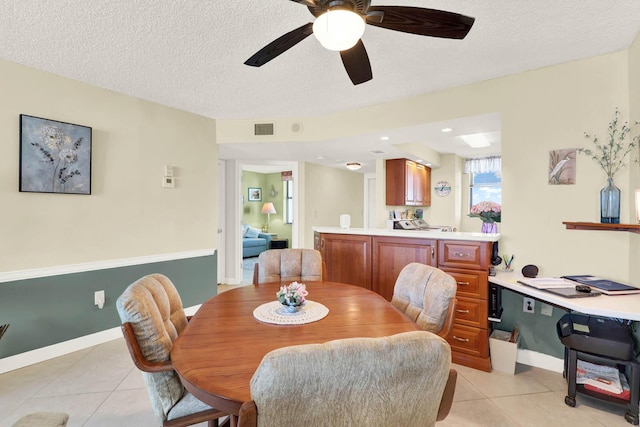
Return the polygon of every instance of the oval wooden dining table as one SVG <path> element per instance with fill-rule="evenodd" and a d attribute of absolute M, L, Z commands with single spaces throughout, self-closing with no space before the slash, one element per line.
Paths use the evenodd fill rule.
<path fill-rule="evenodd" d="M 378 294 L 361 287 L 332 282 L 305 282 L 309 293 L 307 300 L 320 303 L 329 309 L 328 315 L 320 320 L 302 325 L 279 325 L 261 322 L 254 317 L 253 310 L 264 303 L 277 300 L 276 293 L 282 283 L 271 283 L 245 286 L 222 293 L 211 298 L 202 305 L 175 342 L 171 354 L 173 365 L 185 387 L 197 398 L 215 408 L 232 415 L 232 426 L 243 402 L 251 401 L 250 381 L 262 359 L 268 352 L 286 346 L 315 343 L 323 343 L 331 340 L 358 337 L 380 337 L 418 330 L 418 326 Z"/>

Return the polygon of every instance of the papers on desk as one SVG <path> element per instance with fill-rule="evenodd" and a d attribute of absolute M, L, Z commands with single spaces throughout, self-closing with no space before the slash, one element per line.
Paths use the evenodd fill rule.
<path fill-rule="evenodd" d="M 564 288 L 568 288 L 575 287 L 575 283 L 568 280 L 562 278 L 546 277 L 540 277 L 538 278 L 523 278 L 518 280 L 519 283 L 527 285 L 535 288 L 544 290 L 549 289 Z"/>
<path fill-rule="evenodd" d="M 576 290 L 576 283 L 562 278 L 544 277 L 538 278 L 523 278 L 517 281 L 525 285 L 541 290 L 561 296 L 565 298 L 576 298 L 595 297 L 601 295 L 601 292 L 597 291 L 584 292 Z"/>

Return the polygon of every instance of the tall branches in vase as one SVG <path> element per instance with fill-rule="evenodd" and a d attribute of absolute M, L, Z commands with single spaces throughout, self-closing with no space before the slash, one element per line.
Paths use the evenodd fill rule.
<path fill-rule="evenodd" d="M 619 223 L 620 211 L 620 190 L 615 186 L 613 181 L 616 173 L 626 166 L 626 159 L 638 145 L 640 136 L 631 137 L 632 127 L 640 124 L 637 120 L 631 126 L 626 121 L 620 124 L 620 111 L 616 108 L 613 120 L 609 122 L 607 140 L 602 144 L 597 135 L 585 132 L 584 137 L 592 141 L 594 148 L 578 148 L 577 152 L 588 156 L 600 166 L 607 175 L 607 184 L 600 192 L 601 223 Z M 633 161 L 638 162 L 637 156 Z"/>

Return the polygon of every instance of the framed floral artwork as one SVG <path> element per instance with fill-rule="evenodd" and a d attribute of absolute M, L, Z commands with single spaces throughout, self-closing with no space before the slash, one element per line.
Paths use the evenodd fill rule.
<path fill-rule="evenodd" d="M 20 147 L 19 192 L 32 192 L 91 195 L 91 170 L 92 128 L 85 126 L 20 114 Z"/>
<path fill-rule="evenodd" d="M 261 188 L 249 187 L 248 190 L 248 201 L 261 201 L 262 199 L 262 190 Z"/>

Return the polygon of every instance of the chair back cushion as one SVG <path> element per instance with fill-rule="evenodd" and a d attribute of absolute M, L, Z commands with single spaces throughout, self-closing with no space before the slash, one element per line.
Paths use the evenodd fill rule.
<path fill-rule="evenodd" d="M 268 250 L 261 253 L 258 259 L 259 270 L 258 283 L 289 281 L 322 281 L 322 258 L 319 251 L 311 249 L 282 249 L 280 250 Z"/>
<path fill-rule="evenodd" d="M 168 361 L 173 344 L 181 331 L 185 328 L 187 321 L 179 294 L 173 284 L 166 276 L 159 274 L 152 274 L 142 278 L 127 287 L 123 293 L 117 300 L 116 305 L 121 321 L 131 323 L 136 339 L 143 354 L 149 361 L 156 362 Z M 184 393 L 184 389 L 175 371 L 153 373 L 142 372 L 154 411 L 162 420 L 166 419 L 167 414 Z"/>
<path fill-rule="evenodd" d="M 312 344 L 280 348 L 265 355 L 251 381 L 251 395 L 257 407 L 258 417 L 258 426 L 287 426 L 320 425 L 362 427 L 390 425 L 411 426 L 433 426 L 448 377 L 451 357 L 449 343 L 434 334 L 422 331 L 415 331 L 379 338 L 356 338 L 331 341 L 323 344 Z"/>
<path fill-rule="evenodd" d="M 402 269 L 395 283 L 393 296 L 391 301 L 394 306 L 405 313 L 409 317 L 422 329 L 431 332 L 438 333 L 442 328 L 445 322 L 450 301 L 455 298 L 457 283 L 454 278 L 440 269 L 419 263 L 410 263 Z"/>

